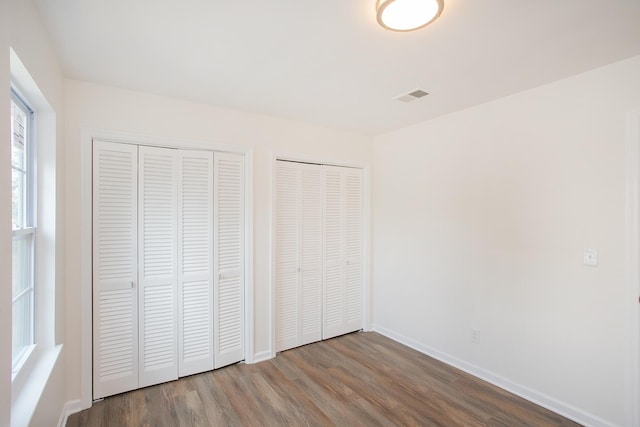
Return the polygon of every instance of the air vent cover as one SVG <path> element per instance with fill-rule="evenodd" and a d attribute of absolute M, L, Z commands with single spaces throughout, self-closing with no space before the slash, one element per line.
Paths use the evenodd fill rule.
<path fill-rule="evenodd" d="M 395 99 L 402 102 L 411 102 L 426 96 L 430 94 L 420 89 L 417 89 L 405 94 L 402 94 L 394 98 Z"/>

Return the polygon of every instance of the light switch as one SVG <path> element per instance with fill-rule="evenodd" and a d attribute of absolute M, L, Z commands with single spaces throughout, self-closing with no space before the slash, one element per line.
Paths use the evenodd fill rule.
<path fill-rule="evenodd" d="M 598 249 L 588 248 L 584 250 L 583 263 L 586 266 L 598 267 Z"/>

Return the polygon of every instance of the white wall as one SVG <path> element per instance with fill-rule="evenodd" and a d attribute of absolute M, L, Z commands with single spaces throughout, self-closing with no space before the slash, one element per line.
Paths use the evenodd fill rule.
<path fill-rule="evenodd" d="M 271 354 L 270 274 L 271 188 L 270 177 L 273 153 L 343 163 L 370 165 L 372 151 L 371 138 L 290 121 L 103 86 L 69 80 L 66 84 L 67 152 L 66 196 L 67 204 L 67 275 L 68 279 L 67 300 L 67 382 L 69 399 L 79 399 L 81 391 L 80 364 L 83 356 L 80 341 L 81 332 L 80 301 L 81 289 L 91 284 L 82 282 L 80 265 L 82 236 L 80 228 L 82 131 L 90 128 L 144 135 L 161 139 L 182 139 L 244 147 L 253 150 L 254 262 L 255 336 L 254 353 L 260 357 Z"/>
<path fill-rule="evenodd" d="M 374 138 L 373 218 L 374 253 L 373 258 L 374 328 L 591 424 L 629 425 L 629 398 L 625 391 L 629 306 L 625 278 L 625 114 L 640 105 L 640 56 L 609 66 Z M 599 249 L 599 267 L 583 267 L 583 248 Z M 472 328 L 480 329 L 480 343 L 472 344 Z"/>
<path fill-rule="evenodd" d="M 12 245 L 11 222 L 11 177 L 9 165 L 11 164 L 9 144 L 0 144 L 0 165 L 7 166 L 1 168 L 0 187 L 0 302 L 0 343 L 0 425 L 4 426 L 9 425 L 10 415 L 11 389 L 11 345 L 12 341 L 11 328 L 11 299 L 12 295 L 11 284 L 11 251 Z M 0 84 L 6 88 L 9 83 L 10 68 L 9 55 L 9 34 L 8 30 L 9 14 L 1 12 L 0 17 Z M 8 89 L 0 90 L 0 134 L 3 141 L 10 140 L 10 95 Z"/>
<path fill-rule="evenodd" d="M 38 224 L 46 237 L 40 240 L 40 247 L 48 253 L 41 256 L 47 260 L 41 263 L 42 271 L 48 276 L 39 283 L 47 300 L 48 325 L 50 329 L 46 345 L 63 344 L 64 326 L 64 269 L 63 212 L 64 189 L 62 180 L 55 178 L 64 170 L 63 117 L 63 83 L 61 70 L 47 35 L 31 2 L 27 0 L 7 0 L 2 2 L 2 11 L 0 19 L 0 83 L 4 88 L 0 93 L 0 134 L 3 142 L 10 141 L 9 103 L 10 69 L 14 69 L 14 64 L 10 64 L 10 47 L 14 50 L 48 105 L 48 112 L 40 117 L 44 127 L 52 130 L 52 134 L 39 137 L 39 153 L 46 153 L 48 160 L 40 160 L 48 165 L 39 177 L 49 176 L 45 182 L 39 182 L 40 189 L 46 188 L 48 195 L 46 215 L 40 215 Z M 8 425 L 10 417 L 11 393 L 11 225 L 10 146 L 6 143 L 1 143 L 0 157 L 3 173 L 0 182 L 0 235 L 0 335 L 0 425 Z M 65 394 L 64 367 L 61 355 L 42 379 L 41 387 L 45 388 L 41 395 L 31 395 L 30 399 L 38 402 L 32 415 L 34 425 L 55 425 L 61 412 Z"/>

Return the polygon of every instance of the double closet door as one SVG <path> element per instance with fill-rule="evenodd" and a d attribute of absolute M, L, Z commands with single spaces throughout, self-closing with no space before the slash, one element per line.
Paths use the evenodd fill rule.
<path fill-rule="evenodd" d="M 94 141 L 93 150 L 93 374 L 94 398 L 99 398 L 167 381 L 244 360 L 244 313 L 243 156 L 232 154 L 170 149 L 100 141 Z"/>
<path fill-rule="evenodd" d="M 276 228 L 275 232 L 276 332 L 276 351 L 281 351 L 362 329 L 362 169 L 302 163 L 277 160 L 276 165 Z"/>

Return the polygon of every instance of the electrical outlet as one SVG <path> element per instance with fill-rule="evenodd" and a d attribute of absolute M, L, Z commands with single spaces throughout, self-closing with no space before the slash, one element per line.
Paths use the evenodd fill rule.
<path fill-rule="evenodd" d="M 481 343 L 480 342 L 480 334 L 481 334 L 479 329 L 472 328 L 472 343 L 477 344 Z"/>

